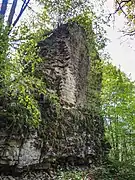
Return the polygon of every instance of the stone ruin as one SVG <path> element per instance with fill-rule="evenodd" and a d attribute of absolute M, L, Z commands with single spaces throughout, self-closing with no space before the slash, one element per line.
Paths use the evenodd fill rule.
<path fill-rule="evenodd" d="M 49 88 L 50 88 L 55 91 L 59 96 L 61 103 L 61 104 L 69 106 L 83 106 L 86 102 L 87 77 L 88 75 L 90 64 L 86 42 L 86 35 L 84 31 L 81 27 L 77 26 L 77 24 L 72 27 L 69 27 L 68 24 L 64 24 L 59 28 L 55 30 L 54 31 L 45 41 L 41 41 L 39 44 L 40 48 L 40 56 L 46 60 L 42 67 L 42 71 L 44 75 L 45 79 L 45 81 L 49 84 Z"/>
<path fill-rule="evenodd" d="M 49 179 L 48 173 L 52 169 L 57 169 L 57 167 L 62 167 L 66 168 L 67 166 L 78 167 L 88 167 L 100 164 L 102 160 L 103 150 L 103 123 L 102 119 L 98 113 L 94 115 L 90 112 L 84 111 L 87 100 L 87 96 L 88 74 L 90 70 L 91 60 L 88 55 L 87 40 L 86 34 L 83 28 L 76 23 L 71 23 L 69 24 L 64 24 L 56 29 L 44 40 L 40 41 L 38 45 L 40 49 L 39 54 L 43 60 L 39 67 L 39 71 L 47 85 L 47 89 L 58 96 L 61 107 L 61 114 L 59 117 L 55 112 L 55 108 L 45 97 L 41 104 L 39 101 L 41 109 L 43 121 L 39 130 L 27 133 L 27 136 L 21 136 L 13 132 L 9 135 L 1 126 L 0 137 L 0 169 L 1 175 L 0 179 L 6 180 L 8 179 L 15 180 L 20 179 L 25 180 L 29 179 L 34 180 Z"/>

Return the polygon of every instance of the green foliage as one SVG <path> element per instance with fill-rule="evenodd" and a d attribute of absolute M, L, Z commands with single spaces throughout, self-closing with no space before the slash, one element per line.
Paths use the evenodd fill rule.
<path fill-rule="evenodd" d="M 40 79 L 35 77 L 35 67 L 41 60 L 36 53 L 36 45 L 40 38 L 41 32 L 37 30 L 37 35 L 35 32 L 31 32 L 27 26 L 22 24 L 22 25 L 12 32 L 11 36 L 8 35 L 9 29 L 1 23 L 0 35 L 1 36 L 0 41 L 1 48 L 0 61 L 1 76 L 0 78 L 1 82 L 0 86 L 2 87 L 0 91 L 0 98 L 2 102 L 1 105 L 2 106 L 0 114 L 4 112 L 8 114 L 12 117 L 12 121 L 16 124 L 22 124 L 30 125 L 36 128 L 41 120 L 40 110 L 38 102 L 36 99 L 36 94 L 38 97 L 40 93 L 46 94 L 46 90 L 44 82 Z"/>
<path fill-rule="evenodd" d="M 95 168 L 93 172 L 95 179 L 96 180 L 134 180 L 135 176 L 135 167 L 128 164 L 129 165 L 121 163 L 117 161 L 113 161 L 106 165 L 103 165 L 100 167 Z"/>
<path fill-rule="evenodd" d="M 62 170 L 58 173 L 57 178 L 59 180 L 84 180 L 82 179 L 86 180 L 90 180 L 88 179 L 94 180 L 94 173 L 92 171 L 88 170 L 84 169 L 86 170 L 82 169 L 84 170 L 80 169 L 75 169 L 77 170 L 70 170 L 64 171 Z"/>
<path fill-rule="evenodd" d="M 103 0 L 98 0 L 93 1 L 87 0 L 63 0 L 51 0 L 47 1 L 43 0 L 36 0 L 41 3 L 44 9 L 43 12 L 43 16 L 48 17 L 49 20 L 48 23 L 51 27 L 57 28 L 60 24 L 70 22 L 68 21 L 73 21 L 77 22 L 83 26 L 86 31 L 91 33 L 91 29 L 92 27 L 96 35 L 92 34 L 92 35 L 98 43 L 96 43 L 96 47 L 97 45 L 99 49 L 103 49 L 105 45 L 106 41 L 106 40 L 103 35 L 105 32 L 103 28 L 102 29 L 102 24 L 104 24 L 103 17 L 99 16 L 97 18 L 96 13 L 94 7 L 94 5 L 101 7 L 102 4 L 103 6 Z"/>
<path fill-rule="evenodd" d="M 114 162 L 111 162 L 107 165 L 103 165 L 100 167 L 93 167 L 92 169 L 84 170 L 72 170 L 64 171 L 62 170 L 57 174 L 56 179 L 61 180 L 95 180 L 134 180 L 135 176 L 135 167 L 133 166 L 128 165 L 118 162 L 112 161 Z"/>
<path fill-rule="evenodd" d="M 102 19 L 103 18 L 97 18 L 94 12 L 93 6 L 91 1 L 87 0 L 85 2 L 80 0 L 81 1 L 75 0 L 59 0 L 61 1 L 53 0 L 47 1 L 41 0 L 37 0 L 43 5 L 44 9 L 44 12 L 45 16 L 48 16 L 50 20 L 49 24 L 50 24 L 50 27 L 53 27 L 57 28 L 61 23 L 72 22 L 76 22 L 84 28 L 87 36 L 88 57 L 89 56 L 90 56 L 91 62 L 91 68 L 89 76 L 89 88 L 92 89 L 89 94 L 87 107 L 87 109 L 89 105 L 89 109 L 91 108 L 93 109 L 94 114 L 97 107 L 99 111 L 99 95 L 101 80 L 101 70 L 100 57 L 98 57 L 102 54 L 100 53 L 104 48 L 106 44 L 106 39 L 104 35 L 105 33 L 104 29 L 101 27 Z M 96 3 L 100 3 L 98 2 L 96 1 Z M 51 21 L 52 18 L 53 21 Z M 99 53 L 97 52 L 100 51 Z"/>
<path fill-rule="evenodd" d="M 89 49 L 91 56 L 96 56 L 96 49 L 94 49 L 95 45 L 96 36 L 92 30 L 92 22 L 94 15 L 91 9 L 91 5 L 89 1 L 83 2 L 84 1 L 66 0 L 62 0 L 58 3 L 57 1 L 40 1 L 44 6 L 43 12 L 39 13 L 41 15 L 36 17 L 36 21 L 31 21 L 29 24 L 25 22 L 15 29 L 9 34 L 9 28 L 4 26 L 3 22 L 1 22 L 0 27 L 0 47 L 1 45 L 0 62 L 1 75 L 0 79 L 1 83 L 0 86 L 2 87 L 0 91 L 0 99 L 2 99 L 3 103 L 1 103 L 2 108 L 1 110 L 1 114 L 5 113 L 10 114 L 15 124 L 25 124 L 37 127 L 41 120 L 41 116 L 39 104 L 37 100 L 40 93 L 47 95 L 53 102 L 57 103 L 56 96 L 52 94 L 48 94 L 46 90 L 45 82 L 43 82 L 42 77 L 39 77 L 36 68 L 41 61 L 38 55 L 37 43 L 43 38 L 43 34 L 49 30 L 45 25 L 48 25 L 48 27 L 56 27 L 58 23 L 64 23 L 70 21 L 75 21 L 82 25 L 85 29 L 87 33 L 88 39 Z M 58 112 L 59 110 L 59 104 L 58 106 Z"/>
<path fill-rule="evenodd" d="M 134 35 L 135 29 L 135 20 L 134 16 L 135 6 L 135 1 L 133 0 L 129 0 L 125 1 L 121 0 L 114 0 L 116 8 L 116 11 L 119 15 L 124 14 L 125 18 L 127 19 L 127 23 L 126 23 L 128 26 L 128 30 L 125 30 L 129 32 L 126 34 L 130 35 Z"/>
<path fill-rule="evenodd" d="M 135 98 L 135 84 L 122 72 L 110 63 L 105 63 L 103 67 L 103 71 L 102 92 L 102 111 L 105 123 L 106 137 L 108 140 L 111 146 L 109 157 L 114 164 L 115 162 L 115 167 L 117 167 L 118 171 L 117 173 L 119 178 L 118 179 L 135 179 L 134 168 L 135 155 L 134 152 L 135 146 L 134 142 L 135 134 L 135 120 L 134 116 Z M 125 171 L 125 176 L 124 174 Z"/>
<path fill-rule="evenodd" d="M 9 66 L 8 58 L 7 57 L 8 53 L 7 52 L 9 47 L 8 44 L 8 28 L 2 24 L 4 23 L 2 22 L 0 22 L 0 72 L 1 70 L 0 80 L 1 84 L 0 85 L 3 86 L 4 86 L 4 80 L 6 79 L 5 76 L 4 72 L 6 65 Z"/>
<path fill-rule="evenodd" d="M 89 2 L 89 0 L 86 0 L 84 4 L 84 1 L 82 0 L 79 1 L 75 0 L 59 0 L 61 1 L 53 0 L 47 1 L 43 0 L 39 0 L 39 2 L 41 2 L 44 6 L 44 11 L 49 15 L 50 19 L 53 19 L 53 21 L 51 21 L 54 27 L 56 27 L 58 24 L 65 23 L 69 20 L 67 19 L 70 19 L 76 17 L 80 14 L 84 12 L 84 8 L 86 11 L 86 9 L 90 9 Z"/>
<path fill-rule="evenodd" d="M 59 179 L 57 180 L 70 180 L 68 179 L 77 180 L 81 180 L 83 177 L 83 173 L 81 172 L 73 171 L 69 171 L 65 172 L 61 171 L 57 178 Z"/>
<path fill-rule="evenodd" d="M 55 179 L 60 180 L 134 180 L 135 176 L 135 167 L 131 166 L 128 166 L 121 163 L 115 162 L 111 162 L 107 165 L 103 165 L 100 167 L 94 167 L 90 169 L 85 170 L 87 169 L 65 170 L 67 171 L 62 170 L 58 171 L 58 172 L 55 177 Z"/>

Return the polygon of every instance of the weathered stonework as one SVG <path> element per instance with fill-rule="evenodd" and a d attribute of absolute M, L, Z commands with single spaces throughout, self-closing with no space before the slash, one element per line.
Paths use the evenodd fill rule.
<path fill-rule="evenodd" d="M 41 152 L 42 143 L 41 145 L 41 139 L 38 137 L 36 131 L 33 135 L 31 132 L 27 138 L 23 138 L 17 134 L 11 134 L 11 137 L 9 134 L 5 133 L 2 131 L 0 134 L 0 172 L 5 171 L 6 171 L 7 167 L 11 168 L 11 170 L 14 166 L 17 171 L 22 171 L 22 169 L 29 166 L 30 165 L 38 164 L 40 160 Z"/>
<path fill-rule="evenodd" d="M 88 111 L 84 108 L 87 101 L 87 86 L 88 82 L 87 78 L 90 67 L 90 59 L 88 55 L 87 42 L 86 35 L 84 29 L 75 23 L 62 25 L 58 28 L 43 41 L 39 42 L 38 46 L 40 47 L 39 55 L 43 58 L 43 62 L 39 66 L 39 71 L 47 85 L 48 90 L 57 94 L 60 100 L 61 108 L 61 113 L 57 115 L 55 105 L 53 105 L 44 97 L 40 103 L 41 111 L 43 120 L 40 129 L 35 132 L 29 132 L 27 136 L 22 137 L 21 135 L 9 134 L 1 130 L 0 137 L 0 164 L 1 180 L 16 180 L 20 179 L 25 180 L 29 179 L 34 180 L 49 179 L 53 179 L 49 174 L 50 170 L 59 167 L 64 167 L 71 166 L 76 167 L 96 165 L 102 162 L 102 157 L 103 122 L 99 114 Z"/>
<path fill-rule="evenodd" d="M 53 89 L 59 95 L 61 102 L 61 104 L 71 106 L 83 106 L 86 102 L 87 77 L 90 65 L 90 59 L 89 59 L 87 47 L 86 42 L 86 35 L 83 28 L 74 23 L 72 25 L 68 26 L 68 24 L 61 25 L 61 27 L 55 30 L 52 35 L 39 43 L 40 49 L 40 56 L 46 60 L 46 61 L 42 63 L 41 70 L 47 83 L 49 84 L 49 88 Z"/>

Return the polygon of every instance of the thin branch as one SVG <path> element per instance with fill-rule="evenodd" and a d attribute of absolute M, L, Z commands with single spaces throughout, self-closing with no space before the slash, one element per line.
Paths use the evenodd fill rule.
<path fill-rule="evenodd" d="M 12 5 L 8 19 L 8 25 L 11 26 L 12 24 L 13 17 L 15 13 L 16 5 L 17 7 L 17 1 L 19 0 L 14 0 Z"/>
<path fill-rule="evenodd" d="M 125 7 L 126 4 L 132 1 L 130 0 L 123 0 L 120 2 L 117 1 L 119 0 L 116 0 L 116 2 L 118 5 L 117 9 L 112 13 L 109 14 L 108 20 L 109 20 L 111 16 L 116 14 L 117 12 L 121 10 L 125 16 L 126 18 L 127 16 L 128 15 L 124 12 L 123 7 Z M 123 5 L 123 3 L 124 3 L 124 4 Z"/>
<path fill-rule="evenodd" d="M 123 1 L 119 3 L 118 0 L 116 0 L 116 3 L 119 5 L 115 12 L 115 13 L 119 11 L 120 9 L 122 11 L 125 16 L 126 16 L 128 15 L 124 12 L 123 7 L 124 7 L 126 3 L 123 5 L 122 4 L 123 2 Z M 129 1 L 131 0 L 127 0 Z M 127 3 L 128 3 L 128 2 L 127 1 Z M 122 6 L 121 6 L 121 5 L 122 5 Z"/>
<path fill-rule="evenodd" d="M 14 27 L 20 18 L 24 11 L 28 5 L 30 1 L 31 0 L 28 0 L 26 3 L 26 0 L 25 0 L 23 4 L 20 12 L 13 24 L 13 28 Z"/>

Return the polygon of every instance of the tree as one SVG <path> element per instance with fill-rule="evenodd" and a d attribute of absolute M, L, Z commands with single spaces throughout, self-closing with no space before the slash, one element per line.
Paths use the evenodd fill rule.
<path fill-rule="evenodd" d="M 7 121 L 16 126 L 20 130 L 22 126 L 25 127 L 29 126 L 34 128 L 38 126 L 41 119 L 40 107 L 38 102 L 39 94 L 42 93 L 46 94 L 45 82 L 42 81 L 42 77 L 37 77 L 35 74 L 35 69 L 37 65 L 41 60 L 38 55 L 36 46 L 38 41 L 40 40 L 43 33 L 42 29 L 36 27 L 33 22 L 32 25 L 33 31 L 29 26 L 22 22 L 21 25 L 16 27 L 9 35 L 11 29 L 10 26 L 5 24 L 3 20 L 1 20 L 0 25 L 0 45 L 1 49 L 0 58 L 0 68 L 1 72 L 0 79 L 0 87 L 1 85 L 0 94 L 1 105 L 0 112 L 0 117 L 6 117 Z"/>
<path fill-rule="evenodd" d="M 15 14 L 15 10 L 17 9 L 17 4 L 18 0 L 13 0 L 13 2 L 9 13 L 7 22 L 8 26 L 10 26 L 14 27 L 17 23 L 24 12 L 26 8 L 27 8 L 30 1 L 31 0 L 24 0 L 22 4 L 21 8 L 18 14 L 17 15 L 17 16 L 14 21 L 13 23 L 13 19 Z M 1 19 L 5 20 L 4 19 L 7 11 L 8 4 L 9 4 L 8 0 L 2 0 L 2 3 L 0 13 Z"/>
<path fill-rule="evenodd" d="M 128 163 L 134 165 L 135 155 L 134 151 L 135 147 L 134 139 L 135 137 L 135 116 L 134 118 L 135 111 L 134 106 L 135 108 L 135 86 L 134 82 L 131 82 L 129 78 L 122 72 L 110 63 L 104 64 L 103 71 L 102 94 L 102 109 L 105 122 L 106 136 L 110 143 L 112 148 L 110 153 L 110 157 L 116 161 Z"/>
<path fill-rule="evenodd" d="M 115 10 L 114 14 L 116 13 L 120 14 L 124 14 L 124 16 L 127 20 L 128 29 L 122 32 L 126 33 L 126 35 L 130 35 L 131 36 L 135 35 L 135 1 L 133 0 L 114 0 L 115 4 Z"/>

